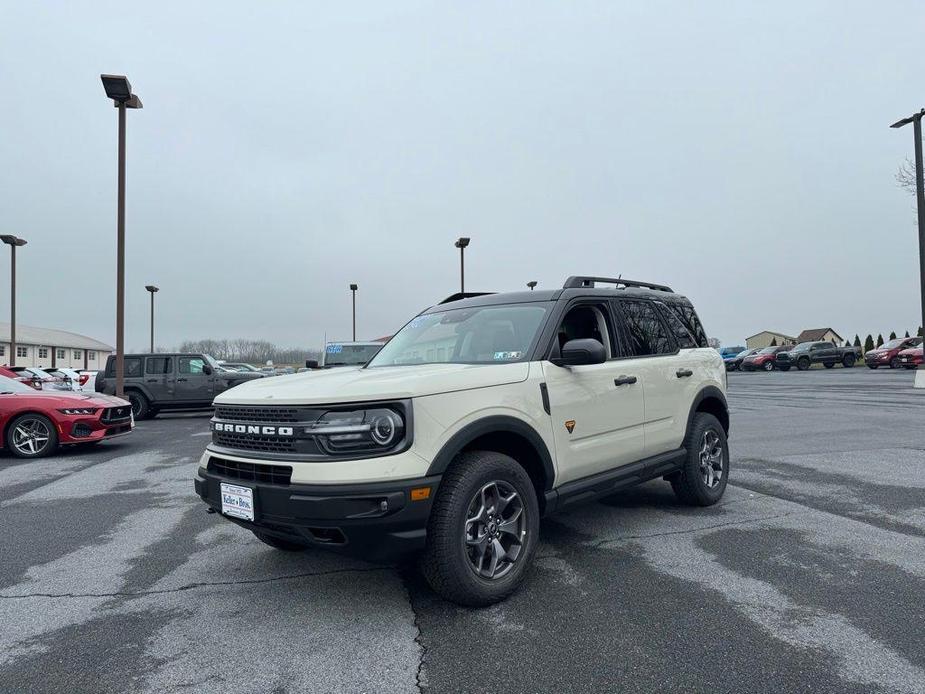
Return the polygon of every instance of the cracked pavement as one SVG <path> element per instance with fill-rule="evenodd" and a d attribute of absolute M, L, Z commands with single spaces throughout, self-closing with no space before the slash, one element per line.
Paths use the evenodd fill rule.
<path fill-rule="evenodd" d="M 445 603 L 432 594 L 411 564 L 382 567 L 318 551 L 291 554 L 273 551 L 242 529 L 207 513 L 192 490 L 192 478 L 206 438 L 208 415 L 170 415 L 140 423 L 134 435 L 90 450 L 27 463 L 0 455 L 0 681 L 5 692 L 162 692 L 373 692 L 700 691 L 925 692 L 925 428 L 925 393 L 912 391 L 909 372 L 837 370 L 809 372 L 730 374 L 732 477 L 724 501 L 710 509 L 678 506 L 668 485 L 659 480 L 544 520 L 536 566 L 519 592 L 500 605 L 476 610 Z"/>

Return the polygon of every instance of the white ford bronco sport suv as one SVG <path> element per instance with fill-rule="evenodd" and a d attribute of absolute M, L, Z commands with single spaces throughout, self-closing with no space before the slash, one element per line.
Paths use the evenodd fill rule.
<path fill-rule="evenodd" d="M 423 573 L 437 593 L 462 605 L 486 605 L 505 598 L 521 583 L 537 549 L 540 517 L 568 506 L 658 477 L 669 481 L 681 502 L 704 506 L 716 503 L 725 491 L 729 470 L 725 367 L 717 351 L 707 346 L 707 338 L 691 302 L 664 286 L 621 279 L 571 276 L 562 289 L 503 294 L 456 295 L 414 317 L 363 368 L 333 370 L 247 382 L 216 396 L 211 441 L 201 460 L 194 488 L 211 510 L 248 529 L 269 546 L 290 551 L 320 545 L 377 561 L 420 552 Z"/>

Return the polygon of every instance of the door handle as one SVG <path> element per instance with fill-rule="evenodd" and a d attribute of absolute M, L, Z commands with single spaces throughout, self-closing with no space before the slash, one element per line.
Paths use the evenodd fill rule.
<path fill-rule="evenodd" d="M 680 369 L 676 372 L 676 376 L 679 378 L 689 377 L 693 375 L 693 371 L 688 369 Z"/>
<path fill-rule="evenodd" d="M 186 378 L 179 378 L 178 377 L 177 382 L 185 382 L 189 380 Z"/>
<path fill-rule="evenodd" d="M 157 379 L 147 379 L 146 383 L 156 383 L 158 382 Z"/>
<path fill-rule="evenodd" d="M 615 386 L 629 385 L 637 383 L 637 377 L 633 376 L 621 376 L 613 380 Z"/>

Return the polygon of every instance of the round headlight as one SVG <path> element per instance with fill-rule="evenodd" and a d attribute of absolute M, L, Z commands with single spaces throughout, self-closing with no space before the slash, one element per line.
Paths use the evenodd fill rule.
<path fill-rule="evenodd" d="M 371 422 L 370 435 L 373 440 L 378 444 L 382 446 L 389 446 L 395 439 L 397 430 L 400 425 L 395 415 L 391 413 L 385 413 L 378 416 Z"/>

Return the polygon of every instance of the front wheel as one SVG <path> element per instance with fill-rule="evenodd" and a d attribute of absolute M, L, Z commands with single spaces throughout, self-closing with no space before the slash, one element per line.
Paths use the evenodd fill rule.
<path fill-rule="evenodd" d="M 797 366 L 798 370 L 804 371 L 809 369 L 811 364 L 809 358 L 804 357 L 797 360 Z"/>
<path fill-rule="evenodd" d="M 875 370 L 878 368 L 878 365 L 874 364 L 867 364 L 868 368 Z"/>
<path fill-rule="evenodd" d="M 900 368 L 902 364 L 901 363 L 898 357 L 894 357 L 890 362 L 889 365 L 890 369 L 896 369 Z"/>
<path fill-rule="evenodd" d="M 724 430 L 716 416 L 699 411 L 695 416 L 685 438 L 684 447 L 687 453 L 682 469 L 671 478 L 671 485 L 678 499 L 687 505 L 708 506 L 717 503 L 725 492 L 729 471 L 729 454 L 727 438 Z"/>
<path fill-rule="evenodd" d="M 14 456 L 22 458 L 40 458 L 51 454 L 58 448 L 58 439 L 56 430 L 52 422 L 47 417 L 37 414 L 24 414 L 14 419 L 7 429 L 6 442 L 7 446 Z"/>
<path fill-rule="evenodd" d="M 765 363 L 763 367 L 766 372 L 769 372 L 774 370 L 774 363 L 771 361 L 769 361 Z"/>
<path fill-rule="evenodd" d="M 786 372 L 790 370 L 791 366 L 789 365 L 784 365 L 779 367 L 781 371 L 782 371 Z"/>
<path fill-rule="evenodd" d="M 428 521 L 427 542 L 421 562 L 422 572 L 434 591 L 447 600 L 466 606 L 486 606 L 503 600 L 520 585 L 531 565 L 537 544 L 539 527 L 539 509 L 535 489 L 524 468 L 511 457 L 491 451 L 471 451 L 460 455 L 443 478 Z"/>

